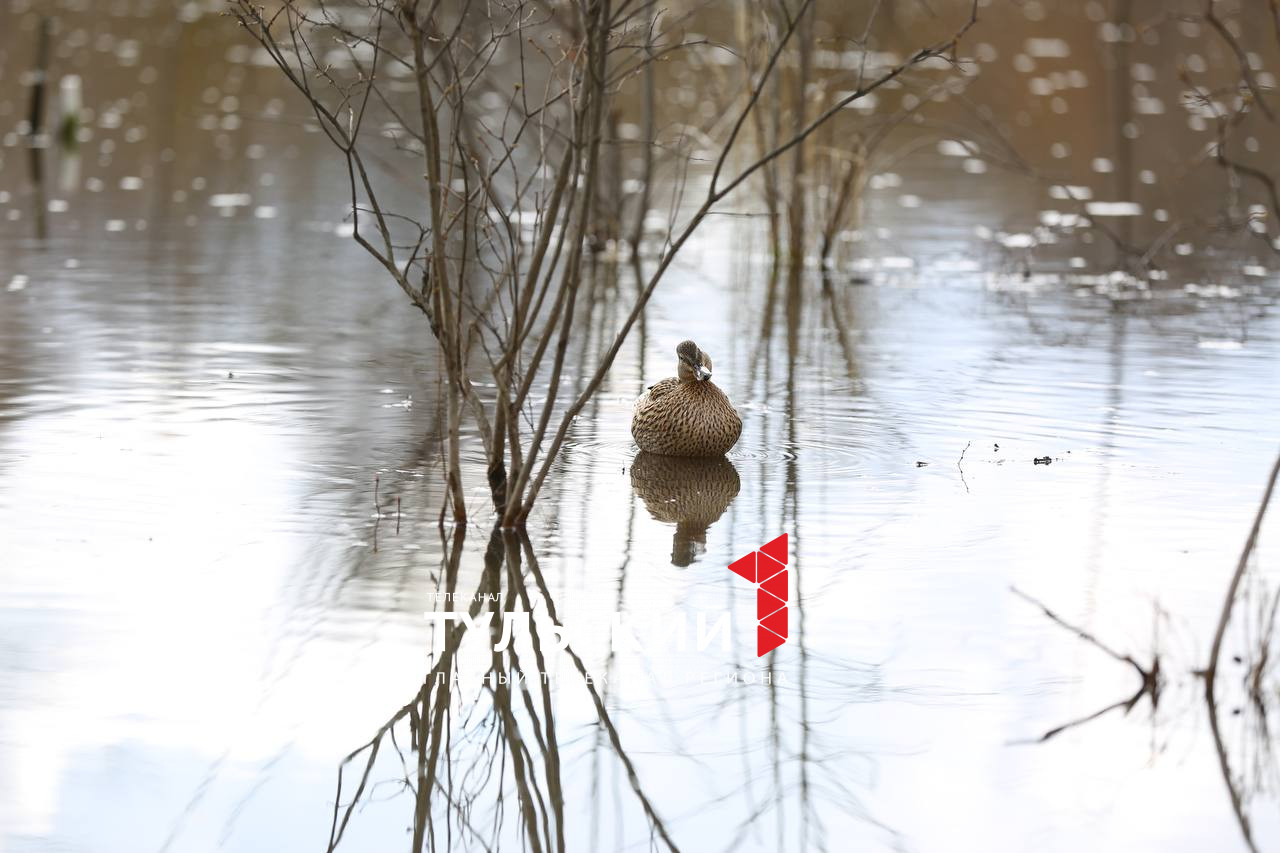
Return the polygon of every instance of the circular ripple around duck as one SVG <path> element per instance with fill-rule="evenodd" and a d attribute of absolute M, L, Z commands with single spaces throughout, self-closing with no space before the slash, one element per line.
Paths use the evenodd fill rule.
<path fill-rule="evenodd" d="M 763 465 L 796 465 L 811 476 L 825 477 L 836 476 L 859 476 L 874 472 L 899 468 L 910 464 L 913 459 L 912 452 L 905 440 L 895 440 L 895 436 L 861 436 L 852 431 L 838 440 L 828 436 L 800 436 L 790 441 L 776 437 L 770 442 L 767 437 L 762 437 L 767 446 L 741 444 L 729 452 L 728 457 L 740 466 Z"/>
<path fill-rule="evenodd" d="M 562 460 L 571 465 L 585 464 L 591 467 L 612 467 L 629 465 L 638 451 L 629 435 L 624 439 L 593 439 L 581 441 L 566 442 L 561 454 Z"/>
<path fill-rule="evenodd" d="M 772 463 L 793 461 L 799 458 L 799 454 L 796 450 L 779 448 L 761 450 L 750 448 L 746 449 L 735 447 L 726 454 L 734 463 L 761 462 Z"/>

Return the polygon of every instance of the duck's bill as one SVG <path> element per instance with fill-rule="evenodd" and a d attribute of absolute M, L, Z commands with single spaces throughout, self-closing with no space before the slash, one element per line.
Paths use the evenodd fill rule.
<path fill-rule="evenodd" d="M 696 373 L 698 381 L 704 381 L 710 378 L 712 374 L 711 370 L 699 364 L 696 368 Z"/>

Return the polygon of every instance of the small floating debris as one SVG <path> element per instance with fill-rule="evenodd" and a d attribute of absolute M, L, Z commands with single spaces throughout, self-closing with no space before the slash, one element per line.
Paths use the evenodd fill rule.
<path fill-rule="evenodd" d="M 11 279 L 6 288 L 7 292 L 19 292 L 26 288 L 29 281 L 29 277 L 22 274 L 15 274 Z"/>
<path fill-rule="evenodd" d="M 915 464 L 916 467 L 919 468 L 928 466 L 929 463 L 926 461 L 921 461 L 917 460 Z"/>
<path fill-rule="evenodd" d="M 1048 465 L 1052 463 L 1052 458 L 1046 455 L 1042 457 L 1035 457 L 1033 460 L 1033 464 L 1038 465 Z"/>

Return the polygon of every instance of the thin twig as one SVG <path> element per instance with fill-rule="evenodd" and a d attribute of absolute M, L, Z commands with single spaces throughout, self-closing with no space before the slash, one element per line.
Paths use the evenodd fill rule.
<path fill-rule="evenodd" d="M 1225 597 L 1215 633 L 1208 664 L 1204 671 L 1207 691 L 1211 698 L 1223 640 L 1240 584 L 1256 545 L 1263 521 L 1280 472 L 1280 454 L 1278 454 L 1272 469 L 1261 501 L 1258 507 L 1250 532 L 1240 556 Z"/>

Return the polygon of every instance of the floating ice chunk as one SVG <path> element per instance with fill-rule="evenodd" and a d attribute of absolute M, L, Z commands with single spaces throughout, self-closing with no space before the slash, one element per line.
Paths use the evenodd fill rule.
<path fill-rule="evenodd" d="M 1040 58 L 1065 58 L 1071 55 L 1070 47 L 1067 41 L 1059 38 L 1028 38 L 1025 43 L 1024 49 L 1031 57 Z"/>
<path fill-rule="evenodd" d="M 1049 193 L 1052 198 L 1065 200 L 1086 201 L 1092 199 L 1092 191 L 1089 187 L 1073 185 L 1055 185 L 1050 187 Z"/>
<path fill-rule="evenodd" d="M 1086 204 L 1086 210 L 1089 215 L 1101 217 L 1125 217 L 1142 215 L 1142 206 L 1134 202 L 1122 201 L 1096 201 Z"/>
<path fill-rule="evenodd" d="M 1156 80 L 1157 75 L 1154 67 L 1147 63 L 1137 62 L 1130 65 L 1130 72 L 1132 77 L 1135 81 L 1146 82 L 1151 82 Z"/>
<path fill-rule="evenodd" d="M 1066 213 L 1055 210 L 1046 210 L 1039 213 L 1040 223 L 1048 227 L 1071 228 L 1076 227 L 1081 224 L 1081 220 L 1080 216 L 1074 213 Z"/>
<path fill-rule="evenodd" d="M 210 206 L 217 208 L 230 208 L 248 206 L 252 200 L 250 195 L 246 193 L 220 193 L 211 195 L 209 199 Z"/>
<path fill-rule="evenodd" d="M 1165 112 L 1164 102 L 1160 98 L 1148 96 L 1135 98 L 1135 109 L 1139 114 L 1148 115 L 1159 115 Z"/>

